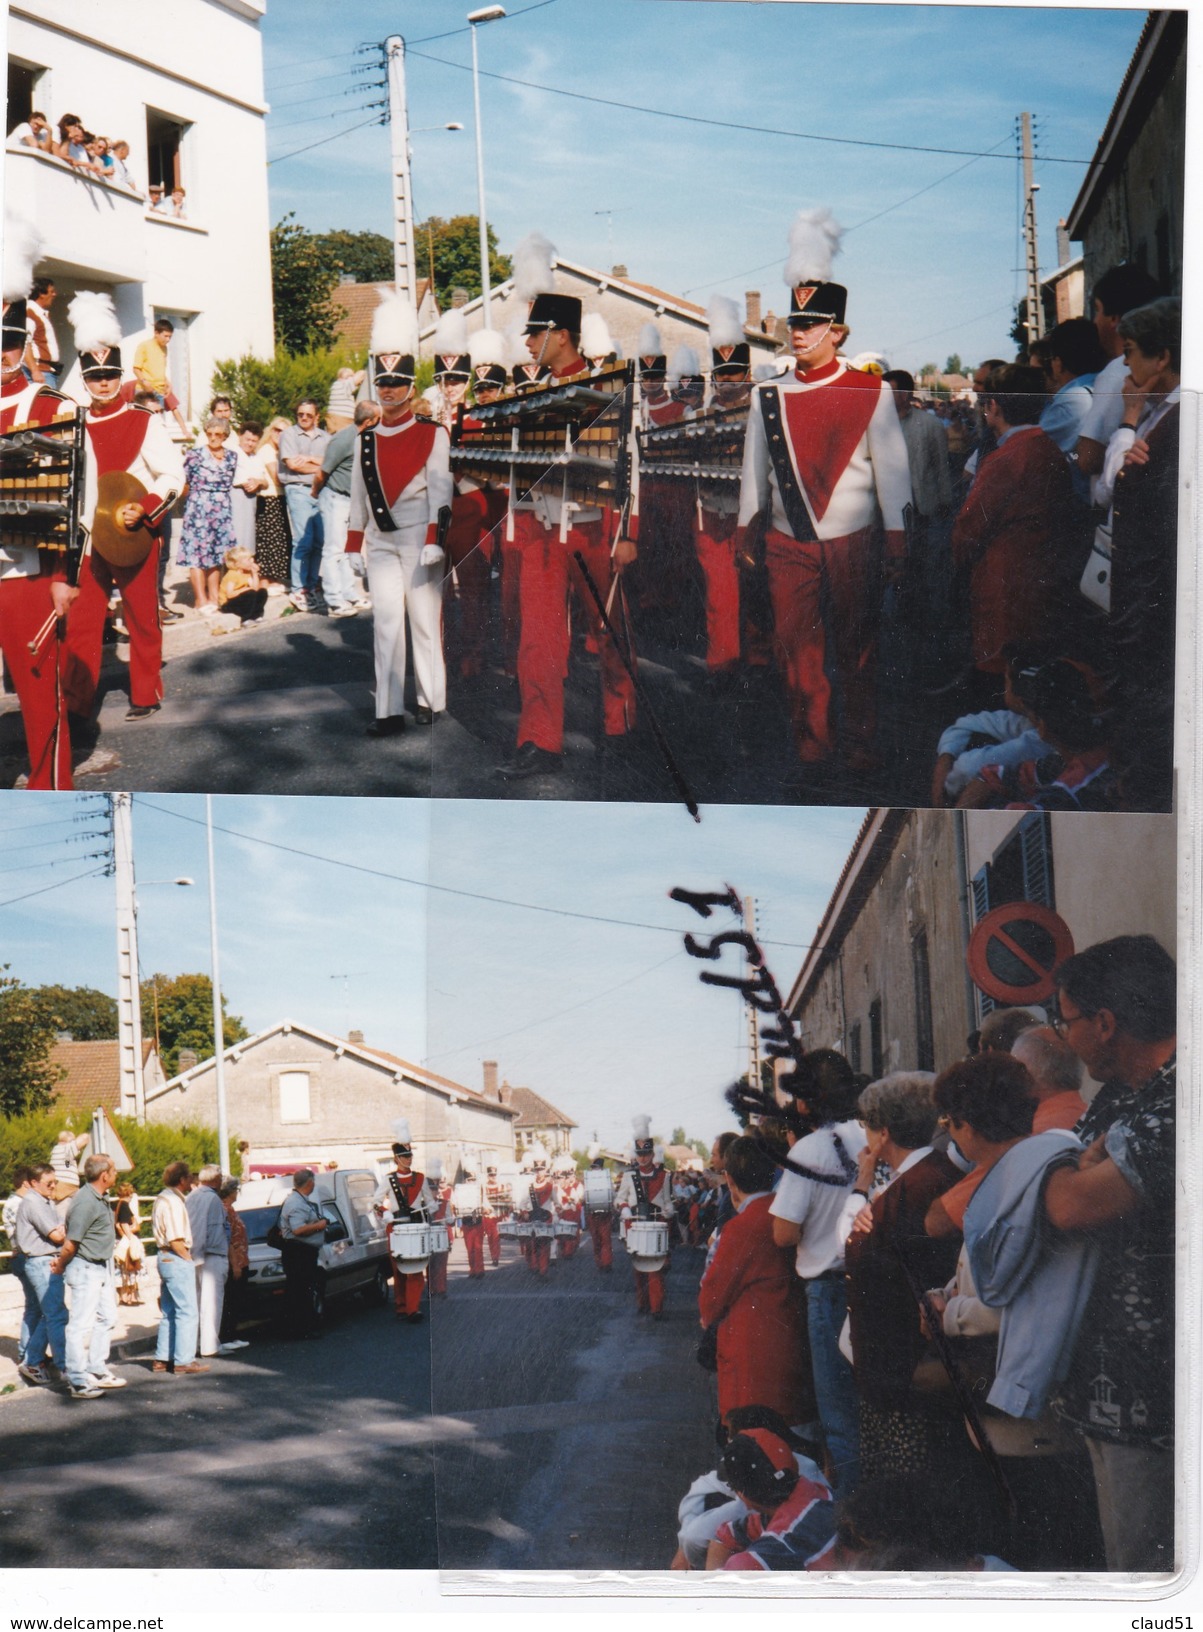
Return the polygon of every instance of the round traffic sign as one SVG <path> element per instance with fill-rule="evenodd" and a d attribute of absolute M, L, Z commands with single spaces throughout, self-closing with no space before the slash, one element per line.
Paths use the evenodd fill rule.
<path fill-rule="evenodd" d="M 981 919 L 971 934 L 967 954 L 968 971 L 977 987 L 994 1001 L 1012 1006 L 1044 1001 L 1053 993 L 1053 970 L 1074 952 L 1073 936 L 1066 922 L 1052 909 L 1038 903 L 1019 901 L 994 908 Z"/>

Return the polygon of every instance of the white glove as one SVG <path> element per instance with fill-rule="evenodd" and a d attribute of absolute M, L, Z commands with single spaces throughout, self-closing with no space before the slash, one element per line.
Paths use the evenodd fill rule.
<path fill-rule="evenodd" d="M 444 551 L 436 544 L 428 544 L 423 546 L 418 563 L 422 567 L 433 567 L 444 560 Z"/>

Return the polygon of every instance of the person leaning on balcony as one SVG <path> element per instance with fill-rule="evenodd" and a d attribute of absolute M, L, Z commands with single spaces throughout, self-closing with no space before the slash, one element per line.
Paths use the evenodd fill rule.
<path fill-rule="evenodd" d="M 33 111 L 28 120 L 20 123 L 9 133 L 8 142 L 9 147 L 22 145 L 47 154 L 52 153 L 53 141 L 51 130 L 45 114 L 39 111 Z"/>
<path fill-rule="evenodd" d="M 52 143 L 51 153 L 74 167 L 87 166 L 87 156 L 84 146 L 85 137 L 82 123 L 77 115 L 69 113 L 63 115 L 58 122 L 58 140 Z"/>
<path fill-rule="evenodd" d="M 139 191 L 127 164 L 130 151 L 129 143 L 123 139 L 113 141 L 110 149 L 113 162 L 110 179 L 118 185 L 140 195 Z"/>

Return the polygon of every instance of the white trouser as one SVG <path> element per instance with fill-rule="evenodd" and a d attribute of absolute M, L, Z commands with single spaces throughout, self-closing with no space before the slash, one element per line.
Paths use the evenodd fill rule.
<path fill-rule="evenodd" d="M 426 568 L 418 566 L 426 531 L 424 527 L 400 529 L 387 540 L 370 533 L 365 540 L 366 563 L 373 607 L 376 690 L 375 709 L 377 719 L 401 715 L 404 711 L 403 697 L 406 662 L 406 616 L 412 636 L 417 703 L 438 714 L 446 708 L 446 673 L 442 645 L 442 585 L 446 559 Z"/>
<path fill-rule="evenodd" d="M 196 1268 L 199 1315 L 199 1330 L 198 1353 L 203 1356 L 211 1356 L 217 1353 L 220 1341 L 219 1334 L 223 1305 L 225 1283 L 228 1275 L 228 1257 L 214 1254 L 197 1261 Z"/>

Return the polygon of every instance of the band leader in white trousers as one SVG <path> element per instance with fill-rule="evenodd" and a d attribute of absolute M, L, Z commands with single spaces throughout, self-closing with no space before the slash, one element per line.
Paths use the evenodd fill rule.
<path fill-rule="evenodd" d="M 425 523 L 418 527 L 400 529 L 389 536 L 368 528 L 365 539 L 365 558 L 374 618 L 375 710 L 377 719 L 403 714 L 407 650 L 407 618 L 413 646 L 413 662 L 417 702 L 437 714 L 446 709 L 446 672 L 442 642 L 442 605 L 443 581 L 447 566 L 445 556 L 426 568 L 419 564 L 427 532 Z"/>

